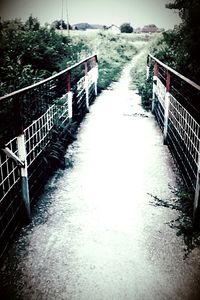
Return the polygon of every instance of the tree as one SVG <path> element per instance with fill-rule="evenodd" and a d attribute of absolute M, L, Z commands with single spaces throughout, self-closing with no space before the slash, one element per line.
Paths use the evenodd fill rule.
<path fill-rule="evenodd" d="M 198 0 L 193 0 L 189 1 L 185 0 L 174 0 L 174 3 L 170 3 L 165 6 L 170 9 L 174 9 L 179 10 L 179 14 L 184 23 L 184 25 L 188 26 L 189 25 L 193 27 L 199 25 L 200 6 L 200 1 Z"/>
<path fill-rule="evenodd" d="M 199 22 L 200 8 L 200 0 L 190 0 L 192 1 L 184 0 L 174 0 L 173 4 L 172 2 L 165 6 L 170 9 L 175 9 L 179 11 L 179 14 L 182 20 L 181 26 L 179 27 L 177 39 L 181 37 L 179 44 L 179 48 L 177 48 L 177 53 L 176 55 L 180 63 L 178 66 L 180 72 L 185 73 L 185 75 L 189 77 L 198 83 L 200 75 L 200 57 L 199 52 L 200 48 L 199 44 L 200 28 Z"/>
<path fill-rule="evenodd" d="M 36 31 L 38 24 L 35 28 L 34 22 L 37 20 L 31 16 L 25 24 L 19 19 L 4 21 L 0 21 L 0 76 L 1 80 L 0 85 L 0 96 L 1 96 L 34 83 L 51 75 L 55 72 L 58 72 L 77 61 L 81 52 L 89 53 L 89 46 L 81 38 L 81 41 L 74 41 L 70 44 L 70 38 L 64 35 L 57 34 L 55 28 L 41 27 Z"/>
<path fill-rule="evenodd" d="M 131 23 L 123 23 L 120 27 L 121 34 L 122 33 L 132 33 L 133 31 L 133 27 L 129 24 Z"/>
<path fill-rule="evenodd" d="M 67 25 L 64 21 L 65 20 L 57 20 L 53 22 L 52 25 L 54 27 L 59 30 L 64 29 L 64 30 L 67 29 L 68 25 L 69 27 L 70 31 L 72 28 L 73 27 L 69 24 Z"/>
<path fill-rule="evenodd" d="M 35 31 L 39 30 L 40 26 L 40 24 L 37 18 L 33 17 L 32 15 L 32 13 L 26 22 L 25 25 L 29 30 Z"/>

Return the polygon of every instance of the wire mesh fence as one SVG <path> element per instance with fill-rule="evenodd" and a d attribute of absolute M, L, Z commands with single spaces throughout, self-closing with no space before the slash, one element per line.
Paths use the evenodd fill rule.
<path fill-rule="evenodd" d="M 148 63 L 154 64 L 154 85 L 155 99 L 152 100 L 155 102 L 154 109 L 154 113 L 159 124 L 162 130 L 166 132 L 167 143 L 178 162 L 187 185 L 197 194 L 199 175 L 200 151 L 200 87 L 196 84 L 174 70 L 170 68 L 151 55 L 149 55 Z"/>
<path fill-rule="evenodd" d="M 83 116 L 87 110 L 87 99 L 94 97 L 97 83 L 97 57 L 94 55 L 55 75 L 36 84 L 0 98 L 0 103 L 1 107 L 0 114 L 0 209 L 0 257 L 5 250 L 11 237 L 19 226 L 23 218 L 23 210 L 21 180 L 22 179 L 21 168 L 27 168 L 28 176 L 31 187 L 31 194 L 33 196 L 35 187 L 42 176 L 42 162 L 41 157 L 47 146 L 51 144 L 53 131 L 56 126 L 60 128 L 67 128 L 73 119 L 77 120 L 77 116 Z M 26 154 L 25 161 L 22 161 L 20 166 L 20 151 L 19 136 L 24 135 L 24 145 Z"/>
<path fill-rule="evenodd" d="M 7 156 L 4 152 L 1 152 L 0 159 L 0 203 L 16 183 L 20 180 L 20 176 L 19 167 L 15 164 L 13 160 Z M 6 144 L 6 147 L 9 147 L 12 151 L 14 153 L 17 155 L 17 138 L 13 138 L 10 142 Z"/>
<path fill-rule="evenodd" d="M 172 96 L 170 97 L 169 118 L 169 131 L 168 135 L 169 143 L 172 149 L 176 150 L 176 155 L 180 155 L 179 160 L 182 166 L 183 171 L 188 183 L 190 184 L 193 190 L 195 190 L 196 186 L 198 167 L 198 161 L 200 154 L 200 126 L 197 122 L 185 108 Z"/>
<path fill-rule="evenodd" d="M 30 165 L 37 157 L 43 150 L 51 140 L 51 131 L 55 123 L 54 115 L 54 108 L 55 104 L 47 110 L 45 114 L 44 114 L 25 129 L 24 134 L 25 132 L 25 140 L 27 155 L 27 162 L 28 168 Z M 56 119 L 59 120 L 59 118 Z"/>

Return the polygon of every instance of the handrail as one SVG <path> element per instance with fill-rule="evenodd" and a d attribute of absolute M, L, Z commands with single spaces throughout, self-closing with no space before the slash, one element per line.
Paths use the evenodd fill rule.
<path fill-rule="evenodd" d="M 10 97 L 12 97 L 18 94 L 28 91 L 33 88 L 37 87 L 51 80 L 56 78 L 65 73 L 66 73 L 82 64 L 87 61 L 94 57 L 96 57 L 96 62 L 97 60 L 97 54 L 94 54 L 90 56 L 77 63 L 72 66 L 65 69 L 51 76 L 36 83 L 26 87 L 10 93 L 5 95 L 1 97 L 0 96 L 0 101 L 4 100 Z"/>
<path fill-rule="evenodd" d="M 93 54 L 85 58 L 73 65 L 47 78 L 36 83 L 5 95 L 0 98 L 0 145 L 3 145 L 13 138 L 13 136 L 18 136 L 20 132 L 23 132 L 24 128 L 28 127 L 34 119 L 36 119 L 45 113 L 48 108 L 58 99 L 70 91 L 74 93 L 74 108 L 76 105 L 75 100 L 78 96 L 76 94 L 77 84 L 81 77 L 87 76 L 87 72 L 95 68 L 96 70 L 97 62 L 97 55 Z M 95 96 L 97 93 L 97 80 L 95 80 Z"/>
<path fill-rule="evenodd" d="M 169 71 L 179 77 L 183 80 L 187 82 L 187 83 L 191 85 L 195 88 L 200 91 L 200 85 L 197 84 L 183 75 L 173 69 L 162 62 L 154 56 L 153 55 L 149 53 L 148 56 L 151 57 L 151 58 L 162 66 Z"/>
<path fill-rule="evenodd" d="M 165 64 L 149 53 L 147 59 L 147 80 L 149 77 L 149 72 L 151 64 L 151 58 L 153 62 L 155 62 L 153 86 L 152 105 L 152 110 L 160 126 L 163 130 L 164 144 L 168 144 L 175 158 L 176 158 L 188 187 L 192 188 L 194 192 L 193 217 L 193 223 L 199 222 L 200 210 L 200 125 L 199 121 L 200 111 L 199 96 L 200 86 L 191 80 L 182 75 Z M 180 84 L 180 82 L 189 84 L 189 87 L 185 84 Z M 177 79 L 179 79 L 177 85 Z M 171 75 L 176 75 L 171 77 Z"/>
<path fill-rule="evenodd" d="M 78 125 L 89 109 L 97 93 L 98 70 L 97 55 L 93 55 L 84 59 L 70 67 L 48 78 L 37 83 L 1 97 L 0 126 L 0 205 L 4 200 L 5 206 L 5 211 L 0 211 L 0 217 L 3 221 L 2 226 L 10 226 L 12 220 L 17 221 L 19 208 L 23 204 L 23 213 L 29 221 L 31 217 L 30 202 L 34 197 L 32 190 L 39 182 L 45 171 L 43 168 L 42 158 L 47 156 L 47 162 L 50 157 L 44 151 L 55 142 L 55 135 L 58 140 L 62 136 L 66 136 L 63 146 L 66 145 L 67 133 L 75 121 Z M 2 227 L 4 231 L 0 238 L 0 242 L 5 239 L 7 242 L 7 231 Z M 19 206 L 16 207 L 16 198 Z M 12 233 L 13 227 L 9 227 Z M 0 255 L 2 250 L 0 245 Z M 55 134 L 54 127 L 57 133 Z M 15 199 L 15 193 L 17 194 Z"/>

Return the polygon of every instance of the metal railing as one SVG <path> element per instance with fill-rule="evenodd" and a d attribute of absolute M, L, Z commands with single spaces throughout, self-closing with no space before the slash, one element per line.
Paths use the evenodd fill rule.
<path fill-rule="evenodd" d="M 195 193 L 194 206 L 194 219 L 199 208 L 200 186 L 200 86 L 166 65 L 149 53 L 147 61 L 147 77 L 152 73 L 153 80 L 152 110 L 163 132 L 164 138 L 164 143 L 168 145 L 180 166 L 184 178 L 187 185 Z"/>
<path fill-rule="evenodd" d="M 20 222 L 20 218 L 25 214 L 26 218 L 30 219 L 31 215 L 30 210 L 30 199 L 29 182 L 33 176 L 35 164 L 52 140 L 52 132 L 55 126 L 60 126 L 60 128 L 66 128 L 70 125 L 72 120 L 80 120 L 88 110 L 91 103 L 97 93 L 97 87 L 98 71 L 97 56 L 93 55 L 53 76 L 35 84 L 0 98 L 0 193 L 0 256 L 6 248 L 10 237 L 12 236 Z"/>

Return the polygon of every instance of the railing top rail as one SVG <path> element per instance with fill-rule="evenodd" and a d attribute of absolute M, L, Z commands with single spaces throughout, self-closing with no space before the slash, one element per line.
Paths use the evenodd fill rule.
<path fill-rule="evenodd" d="M 150 57 L 159 64 L 166 69 L 180 78 L 195 88 L 199 91 L 200 91 L 200 85 L 197 84 L 183 75 L 173 69 L 162 62 L 154 56 L 150 54 L 148 54 L 149 56 Z"/>
<path fill-rule="evenodd" d="M 27 91 L 31 89 L 41 85 L 51 80 L 56 78 L 65 73 L 68 72 L 94 57 L 97 57 L 97 54 L 92 54 L 94 55 L 89 56 L 86 58 L 75 64 L 74 65 L 63 70 L 58 73 L 36 83 L 26 87 L 0 97 L 0 101 L 4 100 L 11 97 L 16 96 L 16 95 Z"/>

